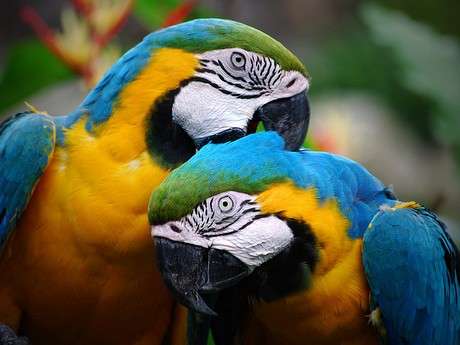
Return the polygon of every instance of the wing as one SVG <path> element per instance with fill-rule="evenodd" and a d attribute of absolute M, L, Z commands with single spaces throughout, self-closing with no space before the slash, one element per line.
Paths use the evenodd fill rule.
<path fill-rule="evenodd" d="M 46 168 L 54 149 L 55 141 L 55 126 L 51 117 L 43 114 L 25 113 L 20 113 L 0 124 L 0 253 L 9 237 L 14 229 L 18 219 L 27 205 L 36 184 Z"/>
<path fill-rule="evenodd" d="M 411 204 L 406 208 L 402 202 L 399 206 L 382 210 L 375 216 L 364 236 L 363 261 L 371 291 L 371 308 L 379 308 L 386 331 L 386 342 L 391 345 L 407 344 L 414 345 L 458 345 L 460 340 L 460 261 L 458 250 L 446 231 L 444 224 L 432 213 L 425 209 Z"/>

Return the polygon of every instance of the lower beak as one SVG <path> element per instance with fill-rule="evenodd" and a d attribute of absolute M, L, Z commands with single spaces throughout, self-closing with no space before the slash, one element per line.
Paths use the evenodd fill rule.
<path fill-rule="evenodd" d="M 225 251 L 183 243 L 160 237 L 155 237 L 155 246 L 158 260 L 158 264 L 160 271 L 167 286 L 174 294 L 180 303 L 197 312 L 209 315 L 216 315 L 216 313 L 210 308 L 201 294 L 209 294 L 233 285 L 250 274 L 249 268 L 241 261 Z"/>
<path fill-rule="evenodd" d="M 303 92 L 291 97 L 275 100 L 264 105 L 259 108 L 256 115 L 263 123 L 266 131 L 275 131 L 282 136 L 286 144 L 286 149 L 291 150 L 298 150 L 303 144 L 308 129 L 310 114 L 308 99 L 307 100 L 306 92 Z"/>
<path fill-rule="evenodd" d="M 204 138 L 200 138 L 195 140 L 195 144 L 197 149 L 201 149 L 205 145 L 210 142 L 217 144 L 234 141 L 243 137 L 247 134 L 243 129 L 237 128 L 230 128 L 215 135 L 209 136 Z"/>

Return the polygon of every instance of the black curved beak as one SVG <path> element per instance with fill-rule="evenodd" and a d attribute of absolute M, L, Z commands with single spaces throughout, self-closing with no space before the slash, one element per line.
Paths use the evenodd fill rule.
<path fill-rule="evenodd" d="M 264 125 L 266 131 L 275 131 L 282 136 L 286 144 L 286 149 L 294 151 L 299 149 L 303 145 L 308 128 L 310 116 L 310 112 L 308 100 L 305 91 L 291 97 L 275 100 L 262 106 L 257 110 L 249 124 L 247 129 L 235 128 L 231 128 L 211 136 L 195 140 L 196 147 L 199 149 L 206 144 L 210 142 L 217 144 L 236 140 L 255 131 L 257 126 L 257 122 L 261 121 Z"/>
<path fill-rule="evenodd" d="M 207 295 L 219 291 L 235 284 L 242 279 L 250 274 L 249 268 L 241 261 L 225 251 L 211 248 L 206 248 L 186 243 L 177 242 L 163 237 L 154 237 L 159 269 L 166 284 L 180 303 L 197 312 L 209 315 L 217 315 L 205 301 Z"/>
<path fill-rule="evenodd" d="M 305 91 L 289 98 L 275 100 L 266 104 L 259 108 L 256 114 L 264 125 L 266 131 L 275 131 L 281 135 L 285 141 L 287 150 L 297 150 L 303 145 L 308 128 L 310 116 L 310 112 L 308 100 Z"/>

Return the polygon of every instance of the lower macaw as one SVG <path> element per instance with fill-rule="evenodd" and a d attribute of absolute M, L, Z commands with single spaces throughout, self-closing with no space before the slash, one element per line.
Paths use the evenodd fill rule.
<path fill-rule="evenodd" d="M 214 19 L 203 19 L 185 23 L 152 33 L 122 57 L 106 74 L 77 109 L 68 115 L 55 117 L 31 112 L 17 115 L 0 124 L 0 322 L 30 339 L 33 344 L 90 344 L 153 345 L 165 342 L 180 343 L 180 327 L 175 331 L 184 313 L 173 314 L 175 302 L 163 283 L 154 263 L 147 216 L 147 207 L 150 193 L 169 173 L 171 169 L 189 158 L 208 141 L 223 142 L 241 137 L 255 130 L 258 121 L 262 121 L 267 129 L 276 130 L 287 140 L 291 149 L 297 149 L 303 141 L 307 129 L 309 113 L 306 92 L 309 82 L 307 73 L 301 62 L 281 44 L 260 31 L 233 21 Z M 4 326 L 0 328 L 0 344 L 11 341 L 11 331 Z"/>
<path fill-rule="evenodd" d="M 286 151 L 284 141 L 275 133 L 252 134 L 235 142 L 218 145 L 209 144 L 169 176 L 152 195 L 149 206 L 149 215 L 161 272 L 168 286 L 183 304 L 198 312 L 190 318 L 190 344 L 204 344 L 210 327 L 216 344 L 304 344 L 356 344 L 369 345 L 383 343 L 393 345 L 458 345 L 460 340 L 460 256 L 444 225 L 436 215 L 414 202 L 402 202 L 374 176 L 356 162 L 334 154 L 304 150 L 293 152 Z"/>

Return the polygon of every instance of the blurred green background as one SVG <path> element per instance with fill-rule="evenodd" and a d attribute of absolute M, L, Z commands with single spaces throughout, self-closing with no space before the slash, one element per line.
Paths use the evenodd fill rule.
<path fill-rule="evenodd" d="M 234 19 L 254 26 L 279 39 L 295 52 L 304 62 L 312 76 L 310 93 L 312 120 L 308 143 L 315 148 L 344 154 L 360 162 L 394 189 L 399 198 L 406 200 L 414 199 L 436 210 L 448 224 L 453 237 L 460 243 L 460 72 L 460 27 L 457 16 L 460 11 L 459 0 L 378 1 L 356 0 L 203 0 L 189 3 L 191 11 L 179 0 L 136 0 L 126 9 L 127 0 L 28 0 L 20 0 L 3 5 L 0 16 L 0 118 L 25 109 L 24 101 L 52 114 L 62 114 L 70 111 L 81 101 L 91 84 L 118 57 L 148 33 L 164 25 L 166 18 L 178 20 L 210 16 Z M 108 25 L 122 11 L 126 12 L 126 21 L 119 31 L 98 54 L 96 59 L 91 57 L 93 33 L 101 28 L 88 26 L 81 12 L 75 10 L 75 2 L 101 6 L 96 22 Z M 58 58 L 40 40 L 29 23 L 20 18 L 20 11 L 29 4 L 49 28 L 60 33 L 58 44 L 69 53 L 68 59 Z M 89 77 L 70 67 L 69 60 L 91 65 L 95 72 Z"/>

